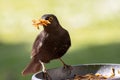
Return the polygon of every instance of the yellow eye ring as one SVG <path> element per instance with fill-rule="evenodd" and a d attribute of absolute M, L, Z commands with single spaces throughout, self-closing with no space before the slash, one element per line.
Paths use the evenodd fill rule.
<path fill-rule="evenodd" d="M 49 21 L 52 21 L 53 19 L 53 17 L 49 17 Z"/>

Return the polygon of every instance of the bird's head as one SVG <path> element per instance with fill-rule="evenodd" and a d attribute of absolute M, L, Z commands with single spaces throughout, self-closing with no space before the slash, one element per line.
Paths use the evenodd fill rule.
<path fill-rule="evenodd" d="M 44 27 L 48 27 L 53 26 L 53 27 L 59 24 L 59 23 L 55 15 L 51 14 L 46 14 L 42 16 L 41 19 L 37 20 L 33 20 L 33 24 L 36 28 L 37 26 L 37 29 L 39 29 L 39 25 L 42 25 Z"/>

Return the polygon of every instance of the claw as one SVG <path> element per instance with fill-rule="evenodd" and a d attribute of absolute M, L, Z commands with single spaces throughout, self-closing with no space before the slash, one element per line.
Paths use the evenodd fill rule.
<path fill-rule="evenodd" d="M 72 66 L 68 65 L 64 65 L 64 67 L 62 68 L 72 70 L 73 69 Z"/>
<path fill-rule="evenodd" d="M 52 80 L 52 78 L 50 76 L 47 72 L 43 72 L 43 79 L 46 80 Z"/>
<path fill-rule="evenodd" d="M 73 69 L 72 66 L 68 65 L 64 65 L 63 70 L 63 72 L 67 74 L 68 75 L 70 75 Z"/>
<path fill-rule="evenodd" d="M 62 63 L 64 65 L 63 70 L 63 72 L 67 74 L 68 75 L 70 75 L 73 68 L 72 67 L 72 66 L 65 64 L 63 60 L 60 58 L 59 59 Z"/>

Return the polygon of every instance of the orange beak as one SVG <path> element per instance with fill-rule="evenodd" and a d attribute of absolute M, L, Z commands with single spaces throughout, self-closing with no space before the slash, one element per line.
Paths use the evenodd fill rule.
<path fill-rule="evenodd" d="M 38 30 L 40 25 L 44 26 L 48 26 L 46 25 L 51 24 L 49 20 L 42 19 L 34 20 L 36 19 L 32 20 L 34 26 L 35 26 Z"/>

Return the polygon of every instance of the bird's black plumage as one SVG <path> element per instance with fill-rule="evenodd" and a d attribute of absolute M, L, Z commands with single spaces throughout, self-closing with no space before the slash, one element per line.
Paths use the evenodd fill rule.
<path fill-rule="evenodd" d="M 67 51 L 71 45 L 71 42 L 70 37 L 68 31 L 63 28 L 59 23 L 55 15 L 51 14 L 46 14 L 42 16 L 42 20 L 43 19 L 50 21 L 50 24 L 46 25 L 48 26 L 43 26 L 44 28 L 44 30 L 40 32 L 40 33 L 37 37 L 34 43 L 33 44 L 31 56 L 32 56 L 32 61 L 30 61 L 37 64 L 39 64 L 35 66 L 37 66 L 39 65 L 40 68 L 41 64 L 39 62 L 40 59 L 43 63 L 47 63 L 54 59 L 57 59 L 62 57 Z M 33 65 L 32 68 L 29 68 L 31 65 L 31 63 L 30 63 L 27 68 L 23 71 L 23 74 L 27 74 L 32 72 L 33 73 L 38 71 L 39 70 L 38 67 L 37 68 L 35 67 Z M 29 69 L 33 70 L 31 69 L 34 68 L 35 68 L 37 69 L 33 69 L 34 71 L 29 71 L 28 69 Z"/>

